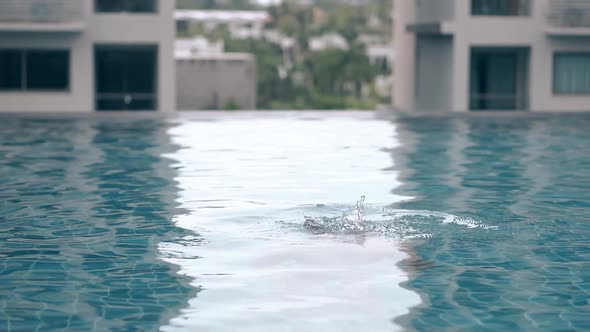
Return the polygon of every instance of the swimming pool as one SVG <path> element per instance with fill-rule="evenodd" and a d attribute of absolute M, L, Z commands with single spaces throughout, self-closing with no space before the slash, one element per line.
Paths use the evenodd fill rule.
<path fill-rule="evenodd" d="M 110 330 L 117 331 L 238 331 L 544 330 L 590 330 L 590 117 L 585 115 L 543 116 L 428 117 L 380 119 L 372 113 L 283 113 L 183 114 L 167 117 L 7 117 L 0 120 L 0 331 Z M 337 223 L 361 217 L 364 229 L 345 230 Z M 313 230 L 306 226 L 306 220 L 321 220 Z M 355 203 L 363 194 L 366 198 L 360 211 Z"/>

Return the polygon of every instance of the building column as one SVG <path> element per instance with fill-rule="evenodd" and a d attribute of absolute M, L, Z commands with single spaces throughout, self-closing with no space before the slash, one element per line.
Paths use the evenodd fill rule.
<path fill-rule="evenodd" d="M 415 57 L 416 39 L 415 34 L 406 30 L 407 24 L 415 22 L 415 0 L 394 0 L 394 34 L 395 58 L 393 71 L 394 79 L 392 99 L 394 108 L 402 110 L 411 110 L 415 105 Z"/>
<path fill-rule="evenodd" d="M 460 38 L 455 37 L 455 41 L 453 57 L 453 90 L 452 111 L 468 111 L 469 109 L 470 71 L 470 46 L 468 42 Z"/>
<path fill-rule="evenodd" d="M 471 0 L 455 0 L 453 25 L 455 25 L 455 29 L 453 53 L 453 87 L 451 107 L 452 105 L 452 111 L 469 111 L 470 77 L 470 65 L 471 41 L 465 37 L 465 35 L 461 33 L 462 29 L 469 29 L 471 18 Z"/>

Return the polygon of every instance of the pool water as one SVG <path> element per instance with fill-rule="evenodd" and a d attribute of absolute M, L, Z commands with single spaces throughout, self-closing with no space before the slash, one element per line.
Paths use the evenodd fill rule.
<path fill-rule="evenodd" d="M 204 113 L 157 117 L 19 118 L 3 116 L 0 124 L 0 331 L 352 331 L 443 330 L 522 331 L 589 330 L 590 322 L 590 115 L 527 117 L 520 116 L 380 118 L 371 113 L 284 113 Z"/>

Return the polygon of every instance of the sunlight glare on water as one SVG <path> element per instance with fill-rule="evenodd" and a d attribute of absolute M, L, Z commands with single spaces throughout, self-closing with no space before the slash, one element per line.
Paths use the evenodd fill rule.
<path fill-rule="evenodd" d="M 217 122 L 181 121 L 169 131 L 173 141 L 182 149 L 168 156 L 175 161 L 179 174 L 177 180 L 180 191 L 179 204 L 191 213 L 175 217 L 176 225 L 200 234 L 180 243 L 161 243 L 160 250 L 166 260 L 179 265 L 182 273 L 194 279 L 192 284 L 201 290 L 179 317 L 172 320 L 163 330 L 178 331 L 200 329 L 210 331 L 296 331 L 312 330 L 333 331 L 386 331 L 399 328 L 391 321 L 420 303 L 419 296 L 399 286 L 409 278 L 396 264 L 407 257 L 403 243 L 395 238 L 371 236 L 364 234 L 315 234 L 295 225 L 303 225 L 306 216 L 332 211 L 337 215 L 353 207 L 356 200 L 363 194 L 375 205 L 384 206 L 405 199 L 391 193 L 399 185 L 392 167 L 391 155 L 383 149 L 393 149 L 397 143 L 394 125 L 385 121 L 332 118 L 324 120 L 282 119 L 221 120 Z"/>

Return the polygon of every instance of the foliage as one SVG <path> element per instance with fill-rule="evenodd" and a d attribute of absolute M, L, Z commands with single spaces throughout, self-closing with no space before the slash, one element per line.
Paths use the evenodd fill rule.
<path fill-rule="evenodd" d="M 297 41 L 288 76 L 281 78 L 278 67 L 284 65 L 284 58 L 280 46 L 261 40 L 233 40 L 227 30 L 220 29 L 208 32 L 194 26 L 186 35 L 200 34 L 212 39 L 224 38 L 226 52 L 245 52 L 255 54 L 257 61 L 257 107 L 261 109 L 374 109 L 380 98 L 373 92 L 372 83 L 377 75 L 389 73 L 389 68 L 380 68 L 370 63 L 363 46 L 356 43 L 357 37 L 362 33 L 375 33 L 389 39 L 391 34 L 391 0 L 372 0 L 361 6 L 354 6 L 340 0 L 315 0 L 315 6 L 306 6 L 292 0 L 284 0 L 281 4 L 267 8 L 271 19 L 266 28 L 277 30 Z M 330 49 L 311 53 L 307 48 L 309 37 L 330 32 L 337 32 L 346 38 L 350 46 L 350 50 Z M 178 8 L 215 8 L 248 9 L 249 0 L 231 0 L 222 2 L 211 0 L 178 0 Z M 383 25 L 370 27 L 368 21 L 377 18 Z M 321 20 L 316 17 L 318 11 L 322 13 Z M 366 96 L 366 90 L 372 91 Z"/>
<path fill-rule="evenodd" d="M 271 100 L 277 97 L 280 83 L 280 79 L 278 73 L 277 66 L 283 62 L 280 56 L 280 51 L 273 45 L 263 41 L 251 39 L 243 40 L 237 40 L 229 38 L 225 42 L 225 47 L 227 52 L 245 52 L 255 54 L 257 61 L 257 89 L 258 93 L 257 98 L 258 108 L 269 108 Z"/>
<path fill-rule="evenodd" d="M 240 107 L 234 100 L 230 100 L 224 105 L 222 109 L 225 110 L 239 110 L 240 108 Z"/>
<path fill-rule="evenodd" d="M 354 96 L 359 97 L 361 93 L 361 89 L 362 83 L 370 83 L 375 77 L 377 73 L 376 68 L 370 64 L 361 47 L 354 45 L 349 51 L 345 51 L 337 49 L 330 49 L 320 52 L 312 53 L 307 62 L 309 72 L 312 74 L 314 83 L 319 93 L 342 96 L 347 94 L 347 86 L 352 86 Z"/>

